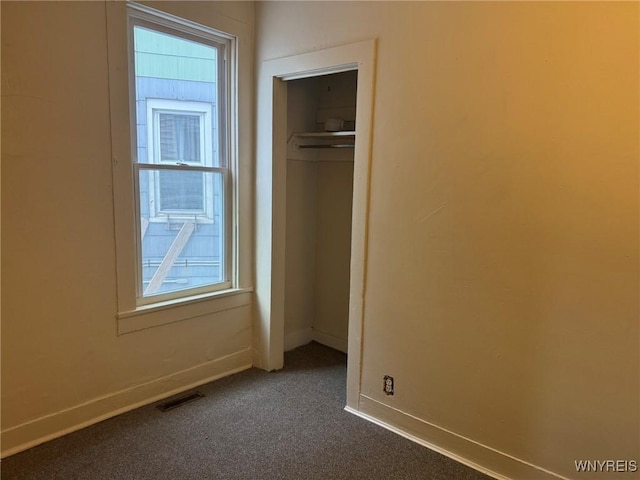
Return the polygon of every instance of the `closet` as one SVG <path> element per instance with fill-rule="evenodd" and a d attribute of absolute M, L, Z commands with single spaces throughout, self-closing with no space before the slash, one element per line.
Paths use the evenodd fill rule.
<path fill-rule="evenodd" d="M 313 340 L 344 352 L 347 351 L 350 275 L 352 208 L 356 105 L 357 70 L 287 81 L 287 124 L 286 243 L 285 274 L 285 350 L 289 350 Z"/>

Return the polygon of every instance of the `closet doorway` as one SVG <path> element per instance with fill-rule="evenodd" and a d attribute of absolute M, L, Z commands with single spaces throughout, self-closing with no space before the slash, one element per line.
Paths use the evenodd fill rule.
<path fill-rule="evenodd" d="M 256 365 L 268 370 L 282 369 L 285 350 L 315 340 L 348 353 L 347 370 L 347 409 L 358 410 L 365 288 L 366 242 L 368 209 L 375 51 L 375 41 L 371 40 L 334 48 L 262 62 L 259 69 L 257 114 L 256 215 Z"/>
<path fill-rule="evenodd" d="M 348 335 L 353 179 L 356 116 L 357 70 L 343 72 L 287 81 L 287 140 L 286 192 L 285 283 L 284 328 L 284 351 L 292 350 L 313 340 L 342 352 L 348 353 Z"/>

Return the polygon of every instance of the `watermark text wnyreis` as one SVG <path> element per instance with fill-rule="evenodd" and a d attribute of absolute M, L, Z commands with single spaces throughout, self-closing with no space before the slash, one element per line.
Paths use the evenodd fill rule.
<path fill-rule="evenodd" d="M 575 460 L 576 472 L 614 472 L 619 473 L 630 472 L 634 472 L 638 471 L 638 462 L 635 460 L 614 460 L 611 459 L 607 460 Z"/>

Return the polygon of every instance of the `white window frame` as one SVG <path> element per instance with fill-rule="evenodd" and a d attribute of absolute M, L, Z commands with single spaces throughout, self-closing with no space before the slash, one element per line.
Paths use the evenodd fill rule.
<path fill-rule="evenodd" d="M 233 196 L 231 191 L 230 168 L 226 167 L 234 162 L 227 158 L 228 150 L 225 146 L 230 140 L 226 134 L 230 120 L 226 106 L 230 101 L 227 84 L 231 80 L 224 65 L 227 63 L 227 52 L 232 46 L 232 40 L 220 36 L 212 29 L 206 29 L 200 25 L 196 28 L 183 20 L 175 20 L 136 8 L 130 8 L 128 17 L 129 49 L 129 62 L 130 90 L 130 101 L 131 109 L 136 116 L 135 65 L 134 28 L 140 27 L 211 46 L 217 49 L 218 62 L 217 93 L 217 112 L 220 119 L 217 123 L 219 135 L 218 152 L 219 164 L 226 166 L 176 164 L 170 165 L 163 162 L 148 163 L 145 159 L 136 159 L 133 163 L 133 177 L 136 205 L 134 213 L 136 226 L 136 305 L 140 306 L 229 289 L 233 284 L 231 265 L 233 252 L 230 235 L 232 227 L 228 219 L 231 216 L 223 214 L 224 222 L 222 226 L 223 238 L 223 257 L 222 282 L 172 292 L 145 294 L 142 270 L 142 225 L 139 189 L 140 172 L 147 169 L 155 171 L 169 170 L 180 171 L 199 171 L 223 174 L 224 206 L 228 212 Z M 134 158 L 137 154 L 137 129 L 132 129 L 131 147 Z M 147 139 L 147 148 L 156 141 L 155 136 Z"/>
<path fill-rule="evenodd" d="M 183 114 L 198 115 L 200 119 L 200 147 L 203 157 L 200 163 L 186 163 L 191 166 L 204 166 L 209 167 L 213 166 L 212 104 L 194 101 L 159 99 L 148 98 L 146 102 L 147 116 L 147 137 L 148 163 L 155 164 L 175 165 L 175 163 L 163 161 L 160 156 L 159 119 L 159 114 Z M 211 181 L 205 181 L 204 190 L 203 209 L 199 211 L 185 210 L 161 210 L 160 190 L 156 180 L 157 175 L 152 175 L 150 181 L 150 222 L 166 222 L 170 218 L 191 217 L 198 216 L 198 222 L 205 223 L 213 222 L 215 212 L 213 210 L 213 186 Z"/>
<path fill-rule="evenodd" d="M 116 304 L 116 333 L 121 335 L 167 324 L 196 318 L 200 321 L 230 314 L 229 310 L 249 307 L 253 302 L 254 263 L 253 226 L 253 127 L 253 84 L 251 80 L 253 65 L 251 54 L 253 50 L 252 31 L 249 24 L 238 22 L 230 17 L 214 13 L 198 4 L 174 2 L 166 6 L 173 14 L 131 2 L 106 2 L 108 59 L 110 128 L 112 151 L 113 209 L 115 234 Z M 141 305 L 137 298 L 137 255 L 140 227 L 135 220 L 136 203 L 140 197 L 134 189 L 133 171 L 137 153 L 132 146 L 136 125 L 136 111 L 130 100 L 135 84 L 129 71 L 133 71 L 129 18 L 133 16 L 152 20 L 157 24 L 205 36 L 214 30 L 216 37 L 228 41 L 226 73 L 229 102 L 224 116 L 229 120 L 225 131 L 228 167 L 232 173 L 225 187 L 229 193 L 225 214 L 228 222 L 227 251 L 231 258 L 227 263 L 230 285 L 227 289 L 211 291 Z"/>

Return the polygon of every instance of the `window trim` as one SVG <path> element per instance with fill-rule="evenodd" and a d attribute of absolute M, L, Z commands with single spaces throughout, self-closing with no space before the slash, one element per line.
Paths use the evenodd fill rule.
<path fill-rule="evenodd" d="M 223 218 L 225 224 L 223 244 L 223 261 L 225 280 L 212 284 L 174 291 L 148 295 L 144 295 L 144 284 L 142 270 L 142 248 L 141 227 L 136 229 L 137 249 L 135 257 L 136 267 L 136 305 L 140 307 L 152 304 L 162 304 L 167 301 L 187 301 L 195 297 L 228 290 L 233 287 L 234 283 L 228 272 L 231 271 L 228 258 L 233 258 L 233 252 L 228 251 L 228 240 L 231 235 L 226 231 L 231 228 L 229 219 Z M 217 167 L 190 167 L 186 170 L 180 166 L 139 163 L 134 166 L 134 175 L 139 179 L 139 172 L 146 170 L 173 171 L 191 171 L 222 174 L 223 182 L 223 190 L 230 183 L 229 179 L 231 175 L 228 169 Z M 136 221 L 139 225 L 142 217 L 134 212 Z M 136 194 L 135 200 L 138 205 L 140 194 Z M 134 189 L 137 190 L 139 182 L 134 183 Z M 224 192 L 225 199 L 231 196 Z M 225 210 L 229 210 L 226 200 L 225 205 Z M 136 211 L 140 211 L 139 207 L 135 207 Z"/>

